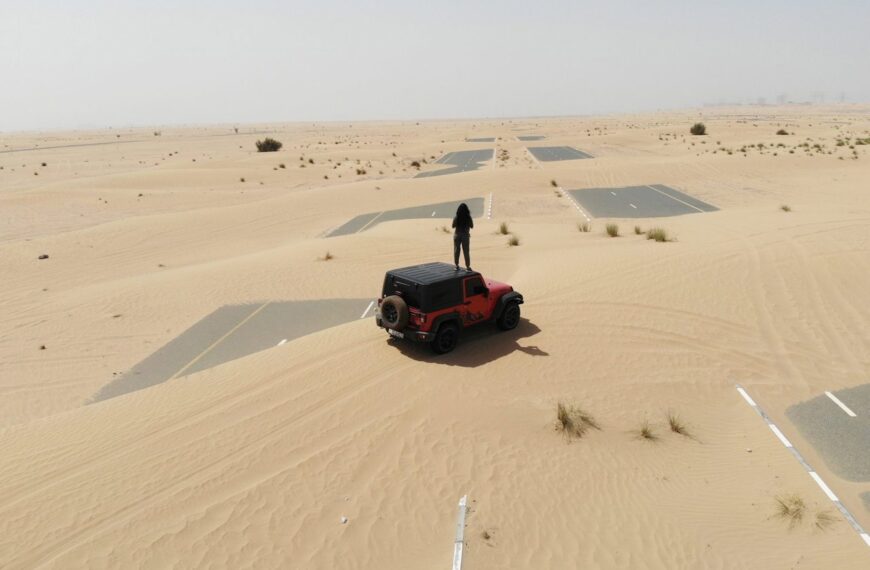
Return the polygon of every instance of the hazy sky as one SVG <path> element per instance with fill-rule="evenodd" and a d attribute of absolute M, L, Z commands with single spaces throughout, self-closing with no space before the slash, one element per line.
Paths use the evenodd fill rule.
<path fill-rule="evenodd" d="M 844 91 L 847 101 L 870 101 L 870 0 L 732 0 L 724 3 L 700 0 L 602 0 L 394 1 L 148 0 L 0 0 L 0 130 L 195 123 L 524 116 L 625 112 L 694 106 L 707 102 L 773 100 L 783 93 L 793 100 L 806 100 L 823 91 L 827 101 L 836 101 Z"/>

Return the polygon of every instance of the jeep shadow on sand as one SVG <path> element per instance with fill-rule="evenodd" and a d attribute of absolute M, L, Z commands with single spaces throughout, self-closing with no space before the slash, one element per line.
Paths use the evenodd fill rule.
<path fill-rule="evenodd" d="M 485 323 L 495 323 L 500 330 L 507 331 L 516 328 L 520 321 L 520 307 L 524 297 L 507 284 L 484 278 L 478 271 L 458 270 L 446 263 L 435 262 L 391 270 L 386 273 L 375 316 L 377 326 L 385 329 L 391 337 L 429 344 L 435 353 L 443 354 L 455 349 L 462 330 Z"/>

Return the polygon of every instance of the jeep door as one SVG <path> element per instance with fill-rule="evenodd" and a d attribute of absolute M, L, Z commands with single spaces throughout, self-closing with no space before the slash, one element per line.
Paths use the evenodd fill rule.
<path fill-rule="evenodd" d="M 464 326 L 469 326 L 486 320 L 489 312 L 489 307 L 488 290 L 481 276 L 476 275 L 464 279 L 463 284 L 464 302 L 462 316 Z"/>

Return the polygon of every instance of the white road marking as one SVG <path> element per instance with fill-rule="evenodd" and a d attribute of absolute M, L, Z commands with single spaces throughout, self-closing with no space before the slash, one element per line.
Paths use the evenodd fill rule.
<path fill-rule="evenodd" d="M 360 233 L 366 229 L 382 215 L 386 212 L 385 211 L 381 211 L 383 212 L 380 212 L 375 216 L 359 230 L 355 233 Z"/>
<path fill-rule="evenodd" d="M 870 534 L 866 533 L 862 533 L 861 536 L 867 545 L 869 548 L 870 546 Z"/>
<path fill-rule="evenodd" d="M 851 417 L 856 417 L 856 414 L 841 401 L 834 395 L 829 391 L 825 391 L 826 396 L 834 402 L 838 406 L 848 415 Z"/>
<path fill-rule="evenodd" d="M 458 513 L 454 546 L 454 552 L 452 570 L 461 570 L 464 542 L 464 535 L 465 521 L 467 510 L 467 495 L 465 495 L 459 500 L 458 507 Z"/>
<path fill-rule="evenodd" d="M 587 221 L 587 222 L 591 222 L 591 218 L 587 214 L 581 207 L 579 204 L 570 193 L 565 191 L 561 186 L 558 186 L 557 189 L 562 195 L 568 197 L 575 207 L 580 213 Z"/>
<path fill-rule="evenodd" d="M 542 169 L 543 167 L 537 157 L 532 153 L 528 147 L 524 147 L 526 151 L 532 159 L 539 169 Z"/>
<path fill-rule="evenodd" d="M 493 197 L 492 191 L 489 195 L 489 202 L 487 212 L 487 219 L 491 219 L 492 215 Z"/>
<path fill-rule="evenodd" d="M 769 427 L 777 437 L 783 444 L 786 448 L 792 448 L 793 446 L 791 443 L 779 429 L 775 424 L 771 423 L 767 425 L 770 426 Z"/>
<path fill-rule="evenodd" d="M 364 318 L 368 313 L 371 309 L 375 302 L 373 299 L 366 308 L 365 310 L 360 317 L 360 319 Z"/>
<path fill-rule="evenodd" d="M 738 386 L 737 390 L 750 406 L 754 407 L 758 406 L 757 405 L 754 401 L 743 388 Z"/>
<path fill-rule="evenodd" d="M 831 501 L 840 501 L 837 497 L 821 478 L 815 471 L 810 471 L 809 474 L 813 479 L 819 486 Z"/>
<path fill-rule="evenodd" d="M 647 187 L 662 195 L 675 201 L 691 208 L 699 212 L 703 212 L 705 211 L 693 205 L 674 197 L 655 188 L 651 186 L 647 185 Z"/>
<path fill-rule="evenodd" d="M 277 345 L 277 346 L 281 346 L 287 342 L 287 339 L 282 339 Z"/>
<path fill-rule="evenodd" d="M 434 217 L 436 213 L 436 211 L 433 211 L 431 215 L 431 217 Z"/>
<path fill-rule="evenodd" d="M 637 209 L 637 208 L 634 204 L 630 203 L 629 204 L 632 208 Z"/>
<path fill-rule="evenodd" d="M 610 191 L 611 195 L 616 196 L 615 192 L 611 191 L 611 193 Z"/>
<path fill-rule="evenodd" d="M 243 319 L 222 336 L 189 362 L 170 378 L 173 379 L 180 377 L 187 370 L 202 358 L 215 347 L 222 342 L 236 331 L 270 304 L 271 304 L 271 301 L 262 304 Z"/>

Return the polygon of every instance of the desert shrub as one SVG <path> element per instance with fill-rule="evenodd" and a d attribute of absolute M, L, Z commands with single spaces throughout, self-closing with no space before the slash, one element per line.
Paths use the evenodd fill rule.
<path fill-rule="evenodd" d="M 655 240 L 657 242 L 666 242 L 671 241 L 668 235 L 666 230 L 662 228 L 652 228 L 647 231 L 647 239 L 651 240 Z"/>
<path fill-rule="evenodd" d="M 672 432 L 688 437 L 691 437 L 687 427 L 685 424 L 674 411 L 668 409 L 667 414 L 667 418 L 669 427 Z"/>
<path fill-rule="evenodd" d="M 558 402 L 556 409 L 556 429 L 561 432 L 569 439 L 574 437 L 581 438 L 590 428 L 600 430 L 601 428 L 592 415 L 587 413 L 579 407 Z"/>
<path fill-rule="evenodd" d="M 779 129 L 776 133 L 776 135 L 780 135 L 780 136 L 790 134 L 784 129 Z"/>
<path fill-rule="evenodd" d="M 550 182 L 552 187 L 557 187 L 558 185 L 556 180 L 554 179 L 553 178 Z"/>
<path fill-rule="evenodd" d="M 776 516 L 787 521 L 791 529 L 801 522 L 806 511 L 806 505 L 802 498 L 795 494 L 788 494 L 790 495 L 778 496 L 775 497 L 776 505 Z"/>
<path fill-rule="evenodd" d="M 706 135 L 706 126 L 702 123 L 699 122 L 694 124 L 690 129 L 690 133 L 693 135 Z"/>
<path fill-rule="evenodd" d="M 635 225 L 634 227 L 634 231 L 635 235 L 641 235 L 643 234 L 643 230 L 642 229 L 639 225 Z"/>
<path fill-rule="evenodd" d="M 618 237 L 619 235 L 619 229 L 617 224 L 612 223 L 608 224 L 607 224 L 605 229 L 607 234 L 611 237 Z"/>
<path fill-rule="evenodd" d="M 415 168 L 420 169 L 421 165 L 420 162 L 415 160 L 411 162 L 410 166 Z"/>
<path fill-rule="evenodd" d="M 791 207 L 789 205 L 785 204 L 784 203 L 781 207 L 781 210 L 785 212 L 789 212 L 791 211 Z"/>
<path fill-rule="evenodd" d="M 507 235 L 510 233 L 509 230 L 508 224 L 505 222 L 501 222 L 499 228 L 499 233 L 503 235 Z"/>
<path fill-rule="evenodd" d="M 581 222 L 583 223 L 578 223 L 578 229 L 580 232 L 587 233 L 591 231 L 591 227 L 590 223 L 586 222 Z"/>
<path fill-rule="evenodd" d="M 274 152 L 278 150 L 284 145 L 279 141 L 268 137 L 261 141 L 259 140 L 255 142 L 258 152 Z"/>
<path fill-rule="evenodd" d="M 650 441 L 654 441 L 658 440 L 658 435 L 654 431 L 648 421 L 644 420 L 639 427 L 635 431 L 637 438 L 644 439 Z"/>
<path fill-rule="evenodd" d="M 519 246 L 520 244 L 520 239 L 515 235 L 511 235 L 508 241 L 508 245 L 512 247 L 515 246 Z"/>

